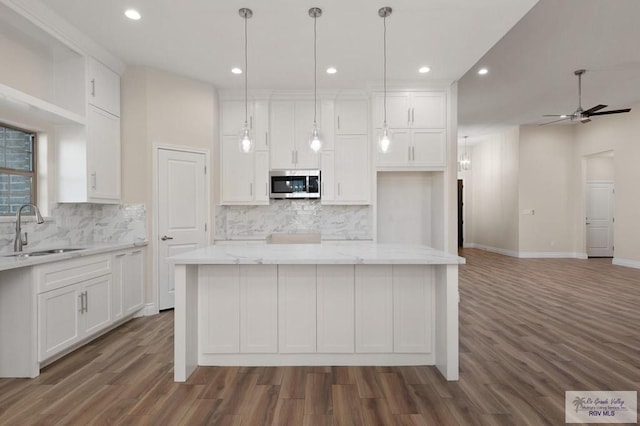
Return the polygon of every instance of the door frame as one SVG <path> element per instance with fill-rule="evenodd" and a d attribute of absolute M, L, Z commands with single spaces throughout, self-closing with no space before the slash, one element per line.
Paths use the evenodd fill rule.
<path fill-rule="evenodd" d="M 165 150 L 182 152 L 196 154 L 201 154 L 205 156 L 205 165 L 207 172 L 207 177 L 205 180 L 205 212 L 207 219 L 206 240 L 211 243 L 212 228 L 214 221 L 211 215 L 211 180 L 212 172 L 210 164 L 210 151 L 206 149 L 193 148 L 185 146 L 153 143 L 152 168 L 152 203 L 153 209 L 151 239 L 149 243 L 152 255 L 152 278 L 153 282 L 152 286 L 153 292 L 152 298 L 154 305 L 154 314 L 159 313 L 159 281 L 158 277 L 159 255 L 159 233 L 158 229 L 159 225 L 159 200 L 158 193 L 159 167 L 158 163 L 160 150 Z"/>

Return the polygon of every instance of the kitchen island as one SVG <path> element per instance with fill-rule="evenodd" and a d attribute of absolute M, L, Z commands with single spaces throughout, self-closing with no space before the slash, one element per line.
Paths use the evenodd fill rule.
<path fill-rule="evenodd" d="M 326 242 L 319 244 L 277 244 L 255 243 L 235 245 L 218 244 L 172 257 L 168 260 L 175 265 L 175 338 L 174 381 L 185 381 L 198 366 L 359 365 L 435 365 L 447 380 L 458 380 L 458 267 L 465 259 L 426 246 L 359 242 Z"/>

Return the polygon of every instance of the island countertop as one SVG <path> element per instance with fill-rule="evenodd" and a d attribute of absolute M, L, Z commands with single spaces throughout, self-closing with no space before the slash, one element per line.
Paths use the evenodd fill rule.
<path fill-rule="evenodd" d="M 265 243 L 227 244 L 221 243 L 167 258 L 169 262 L 175 264 L 221 265 L 230 264 L 330 264 L 395 264 L 399 265 L 408 264 L 436 265 L 459 264 L 465 264 L 465 259 L 461 257 L 423 245 L 399 244 L 388 244 L 368 242 L 323 242 L 319 244 L 271 244 Z"/>

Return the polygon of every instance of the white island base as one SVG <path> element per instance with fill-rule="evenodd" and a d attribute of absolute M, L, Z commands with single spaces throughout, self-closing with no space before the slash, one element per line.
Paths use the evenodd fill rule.
<path fill-rule="evenodd" d="M 175 381 L 185 381 L 197 366 L 256 366 L 435 365 L 447 380 L 458 380 L 458 266 L 464 259 L 423 246 L 324 243 L 319 245 L 272 245 L 254 244 L 243 246 L 217 245 L 170 258 L 175 265 Z"/>

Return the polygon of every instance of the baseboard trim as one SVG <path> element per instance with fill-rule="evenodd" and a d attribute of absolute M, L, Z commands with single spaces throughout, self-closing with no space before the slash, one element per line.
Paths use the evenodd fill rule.
<path fill-rule="evenodd" d="M 464 248 L 476 248 L 495 253 L 517 258 L 564 258 L 587 259 L 587 253 L 565 252 L 521 252 L 494 247 L 473 243 L 464 244 Z"/>
<path fill-rule="evenodd" d="M 614 265 L 628 267 L 638 269 L 640 269 L 640 262 L 632 260 L 617 258 L 614 257 L 612 261 L 613 266 Z"/>
<path fill-rule="evenodd" d="M 159 313 L 159 311 L 157 308 L 155 303 L 151 302 L 144 305 L 136 315 L 136 317 L 145 316 L 150 316 L 155 315 Z"/>

